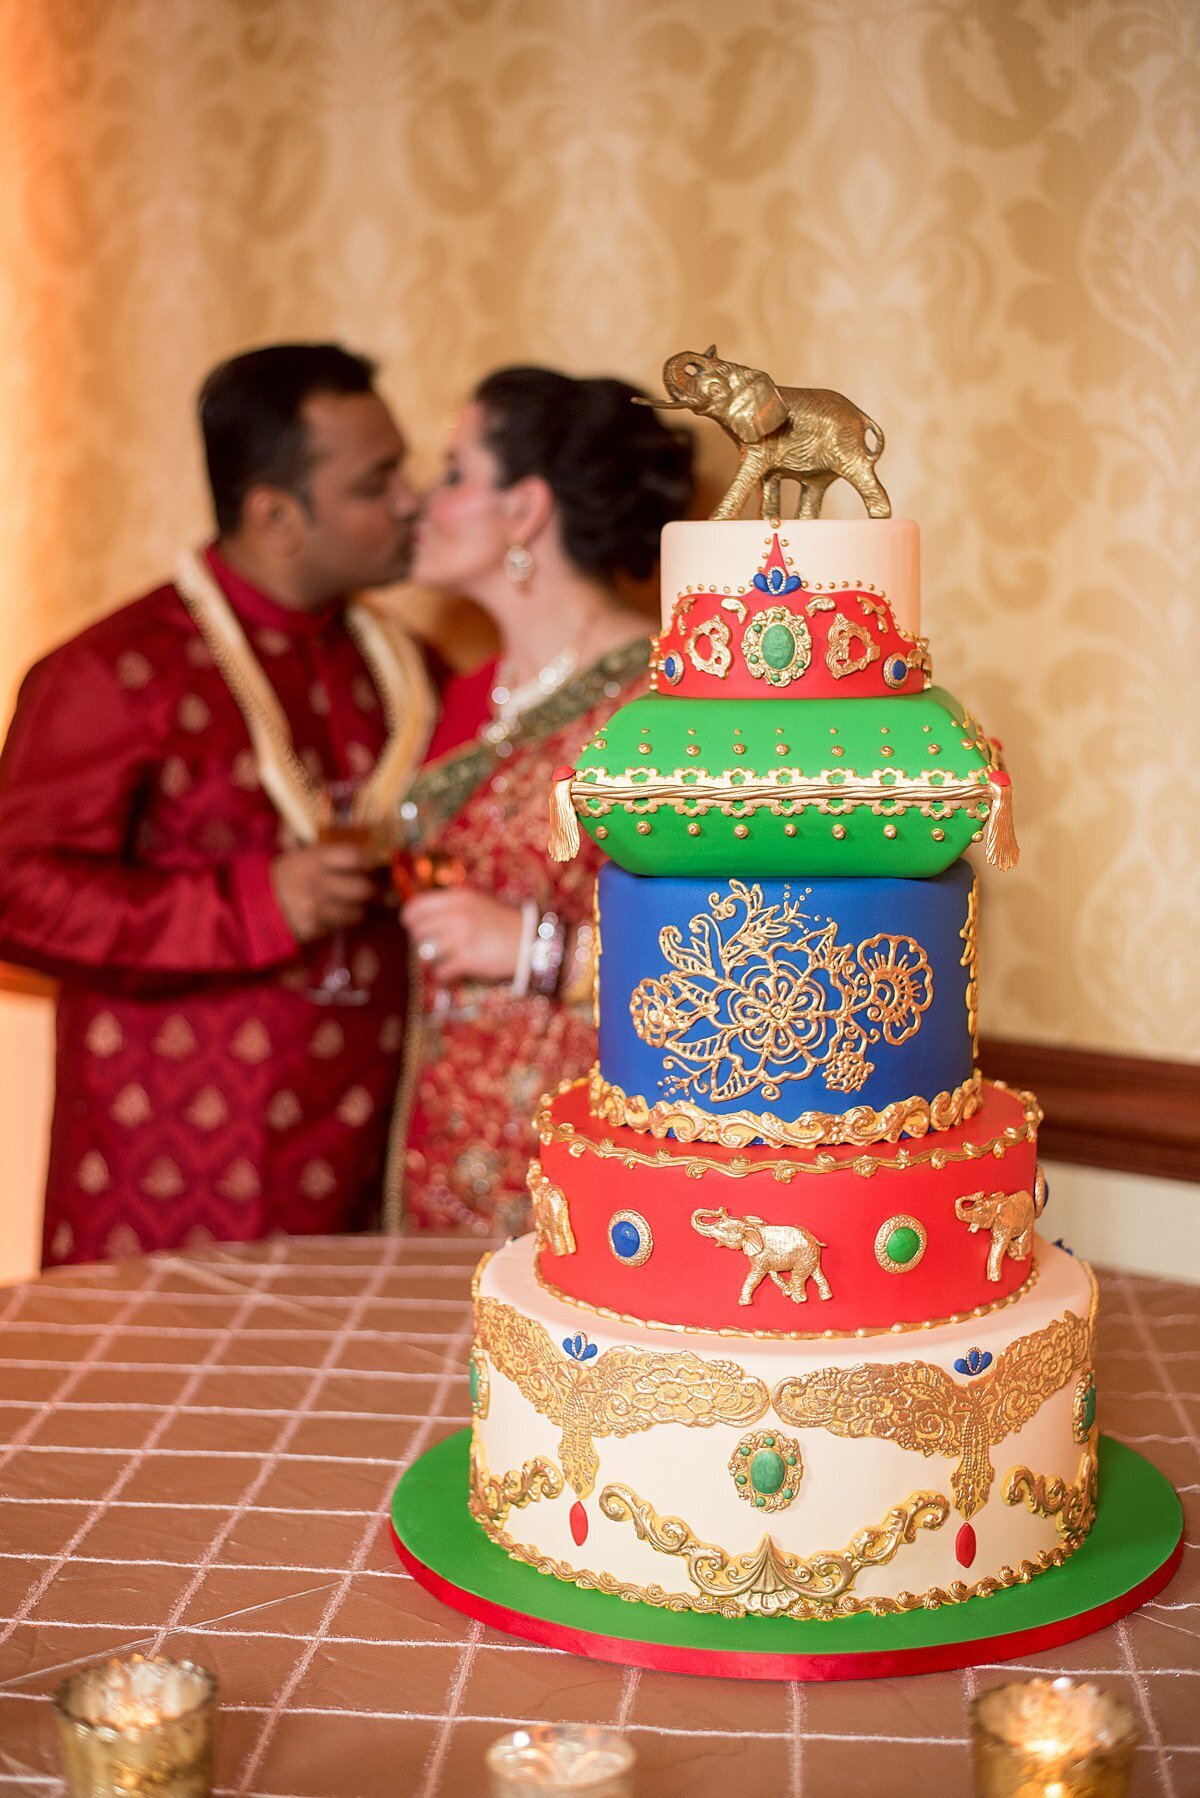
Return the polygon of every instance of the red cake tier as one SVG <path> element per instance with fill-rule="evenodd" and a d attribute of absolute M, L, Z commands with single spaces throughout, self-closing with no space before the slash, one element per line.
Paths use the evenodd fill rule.
<path fill-rule="evenodd" d="M 980 1108 L 968 1123 L 919 1141 L 789 1152 L 767 1147 L 740 1149 L 651 1141 L 642 1133 L 601 1123 L 590 1114 L 585 1081 L 563 1086 L 539 1113 L 540 1150 L 529 1174 L 539 1240 L 537 1274 L 545 1286 L 597 1310 L 668 1327 L 805 1336 L 915 1328 L 992 1309 L 1017 1294 L 1031 1276 L 1033 1225 L 1045 1201 L 1045 1188 L 1036 1160 L 1036 1133 L 1041 1114 L 1034 1097 L 985 1081 Z"/>

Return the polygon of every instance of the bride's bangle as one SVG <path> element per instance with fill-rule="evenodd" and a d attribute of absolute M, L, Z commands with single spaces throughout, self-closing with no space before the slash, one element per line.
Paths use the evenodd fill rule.
<path fill-rule="evenodd" d="M 522 904 L 522 924 L 515 968 L 511 983 L 511 990 L 514 996 L 523 997 L 528 993 L 530 977 L 530 957 L 538 922 L 537 906 L 533 900 L 527 899 Z"/>
<path fill-rule="evenodd" d="M 529 955 L 529 971 L 528 990 L 545 997 L 552 997 L 556 990 L 562 966 L 566 940 L 566 927 L 555 911 L 547 911 L 539 919 Z"/>

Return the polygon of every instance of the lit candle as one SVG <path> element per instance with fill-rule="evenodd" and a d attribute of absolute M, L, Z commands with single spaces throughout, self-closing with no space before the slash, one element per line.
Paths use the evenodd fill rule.
<path fill-rule="evenodd" d="M 108 1798 L 114 1794 L 154 1794 L 154 1798 L 211 1798 L 212 1721 L 217 1685 L 211 1673 L 188 1662 L 136 1655 L 85 1669 L 64 1682 L 55 1695 L 56 1718 L 65 1767 L 68 1798 Z"/>
<path fill-rule="evenodd" d="M 519 1729 L 493 1743 L 485 1756 L 491 1779 L 491 1798 L 582 1798 L 632 1798 L 631 1775 L 636 1756 L 627 1739 L 617 1731 L 589 1725 L 542 1725 Z"/>
<path fill-rule="evenodd" d="M 1139 1731 L 1130 1707 L 1114 1694 L 1061 1677 L 1054 1680 L 1032 1680 L 995 1687 L 981 1694 L 971 1704 L 971 1727 L 977 1798 L 1125 1798 Z"/>

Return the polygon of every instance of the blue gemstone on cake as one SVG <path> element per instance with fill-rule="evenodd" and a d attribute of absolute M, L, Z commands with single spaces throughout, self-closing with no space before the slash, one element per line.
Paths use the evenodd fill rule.
<path fill-rule="evenodd" d="M 636 1254 L 641 1245 L 641 1236 L 635 1225 L 626 1220 L 621 1220 L 613 1224 L 610 1231 L 610 1236 L 615 1253 L 622 1259 L 629 1259 Z"/>
<path fill-rule="evenodd" d="M 682 658 L 679 654 L 671 652 L 662 661 L 662 674 L 667 683 L 673 685 L 680 681 L 684 672 L 684 666 Z"/>

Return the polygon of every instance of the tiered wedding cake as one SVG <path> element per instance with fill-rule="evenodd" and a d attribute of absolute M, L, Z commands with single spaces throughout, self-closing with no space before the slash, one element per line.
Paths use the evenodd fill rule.
<path fill-rule="evenodd" d="M 828 1619 L 937 1606 L 1025 1581 L 1078 1548 L 1095 1518 L 1094 1281 L 1085 1265 L 1033 1235 L 1044 1202 L 1034 1097 L 982 1080 L 976 1064 L 976 876 L 962 854 L 974 842 L 1001 867 L 1015 859 L 1008 786 L 994 747 L 959 702 L 934 686 L 920 624 L 917 527 L 907 520 L 716 521 L 670 525 L 663 538 L 664 628 L 654 652 L 651 694 L 622 708 L 556 785 L 556 853 L 570 854 L 579 822 L 609 853 L 597 893 L 599 1065 L 543 1102 L 530 1180 L 537 1230 L 485 1258 L 476 1279 L 470 1510 L 488 1536 L 519 1560 L 576 1585 L 674 1609 Z"/>

